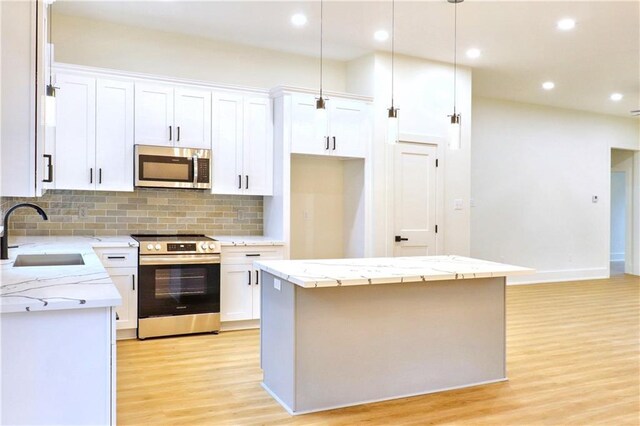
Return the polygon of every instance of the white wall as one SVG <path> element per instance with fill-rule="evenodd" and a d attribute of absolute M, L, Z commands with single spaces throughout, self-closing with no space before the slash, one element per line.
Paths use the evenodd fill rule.
<path fill-rule="evenodd" d="M 280 85 L 315 87 L 319 85 L 319 60 L 315 58 L 183 35 L 64 15 L 54 15 L 52 36 L 55 46 L 56 62 L 67 63 L 190 79 L 203 80 L 224 84 L 248 86 L 267 89 Z M 346 63 L 337 61 L 324 60 L 324 85 L 327 90 L 346 91 Z"/>
<path fill-rule="evenodd" d="M 610 261 L 624 261 L 625 257 L 626 215 L 626 183 L 627 177 L 625 171 L 613 171 L 611 174 L 611 206 L 610 243 Z"/>
<path fill-rule="evenodd" d="M 518 277 L 510 282 L 534 282 L 608 277 L 609 268 L 610 147 L 626 147 L 640 149 L 638 120 L 503 101 L 473 98 L 474 122 L 471 176 L 473 197 L 477 206 L 472 209 L 471 226 L 471 254 L 475 257 L 532 267 L 538 271 L 535 276 Z M 597 203 L 591 202 L 594 195 L 600 197 Z M 633 238 L 639 238 L 637 228 Z"/>
<path fill-rule="evenodd" d="M 458 110 L 462 115 L 462 150 L 450 151 L 441 147 L 445 145 L 448 126 L 448 116 L 453 111 L 453 67 L 448 64 L 400 55 L 395 56 L 395 106 L 400 109 L 399 116 L 400 131 L 404 139 L 417 139 L 439 145 L 444 185 L 443 221 L 438 228 L 443 233 L 441 253 L 448 254 L 468 255 L 470 250 L 470 214 L 469 210 L 470 186 L 471 71 L 463 67 L 458 67 Z M 393 256 L 393 151 L 385 142 L 387 109 L 390 105 L 391 57 L 384 53 L 376 53 L 350 62 L 347 68 L 347 91 L 374 97 L 373 184 L 374 207 L 373 212 L 373 254 L 377 256 Z M 463 210 L 453 210 L 454 199 L 463 199 Z"/>

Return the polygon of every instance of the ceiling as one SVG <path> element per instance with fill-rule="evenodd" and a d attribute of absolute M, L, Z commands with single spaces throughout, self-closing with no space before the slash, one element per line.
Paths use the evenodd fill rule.
<path fill-rule="evenodd" d="M 458 5 L 458 62 L 473 68 L 473 88 L 475 95 L 630 117 L 629 110 L 640 108 L 640 1 L 492 1 L 468 0 Z M 320 1 L 128 1 L 88 1 L 58 0 L 54 7 L 55 12 L 251 45 L 299 54 L 318 56 Z M 375 41 L 372 34 L 379 29 L 391 29 L 391 1 L 338 1 L 324 0 L 325 56 L 346 61 L 376 50 L 391 51 L 390 39 L 384 42 Z M 396 0 L 396 52 L 439 61 L 453 62 L 453 5 L 444 1 L 408 1 Z M 576 19 L 576 29 L 565 32 L 556 29 L 556 22 L 565 16 Z M 308 16 L 308 23 L 300 29 L 291 25 L 290 16 L 299 12 Z M 463 53 L 470 47 L 481 48 L 482 57 L 470 60 Z M 555 90 L 543 91 L 541 83 L 549 80 L 556 82 Z M 622 93 L 625 97 L 617 103 L 608 99 L 612 92 Z"/>

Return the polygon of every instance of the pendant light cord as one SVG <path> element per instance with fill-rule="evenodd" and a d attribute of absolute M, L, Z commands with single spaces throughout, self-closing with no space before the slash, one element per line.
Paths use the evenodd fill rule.
<path fill-rule="evenodd" d="M 323 0 L 320 0 L 320 56 L 320 99 L 322 99 L 322 95 L 323 73 Z"/>
<path fill-rule="evenodd" d="M 394 67 L 395 45 L 395 0 L 392 0 L 392 38 L 391 42 L 392 46 L 392 67 L 391 72 L 392 70 L 391 81 L 391 108 L 394 109 Z"/>
<path fill-rule="evenodd" d="M 49 54 L 49 85 L 52 86 L 52 7 L 53 3 L 48 4 L 48 32 Z"/>
<path fill-rule="evenodd" d="M 456 92 L 457 86 L 457 6 L 458 2 L 456 1 L 454 4 L 454 86 L 453 90 L 454 98 L 454 110 L 453 114 L 456 115 L 456 104 L 457 96 Z"/>

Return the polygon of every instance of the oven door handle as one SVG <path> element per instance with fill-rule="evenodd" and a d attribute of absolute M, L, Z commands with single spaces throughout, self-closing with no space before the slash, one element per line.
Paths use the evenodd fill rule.
<path fill-rule="evenodd" d="M 140 256 L 139 263 L 141 266 L 146 265 L 174 265 L 197 264 L 219 264 L 221 259 L 219 255 L 186 255 L 174 256 L 152 255 L 147 256 Z"/>

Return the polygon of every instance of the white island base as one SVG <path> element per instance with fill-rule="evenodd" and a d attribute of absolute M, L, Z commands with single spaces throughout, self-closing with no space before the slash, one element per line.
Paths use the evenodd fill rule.
<path fill-rule="evenodd" d="M 506 380 L 505 339 L 505 277 L 496 277 L 398 283 L 331 286 L 308 288 L 275 276 L 262 269 L 261 363 L 264 373 L 263 387 L 291 414 L 300 414 L 501 381 Z"/>

